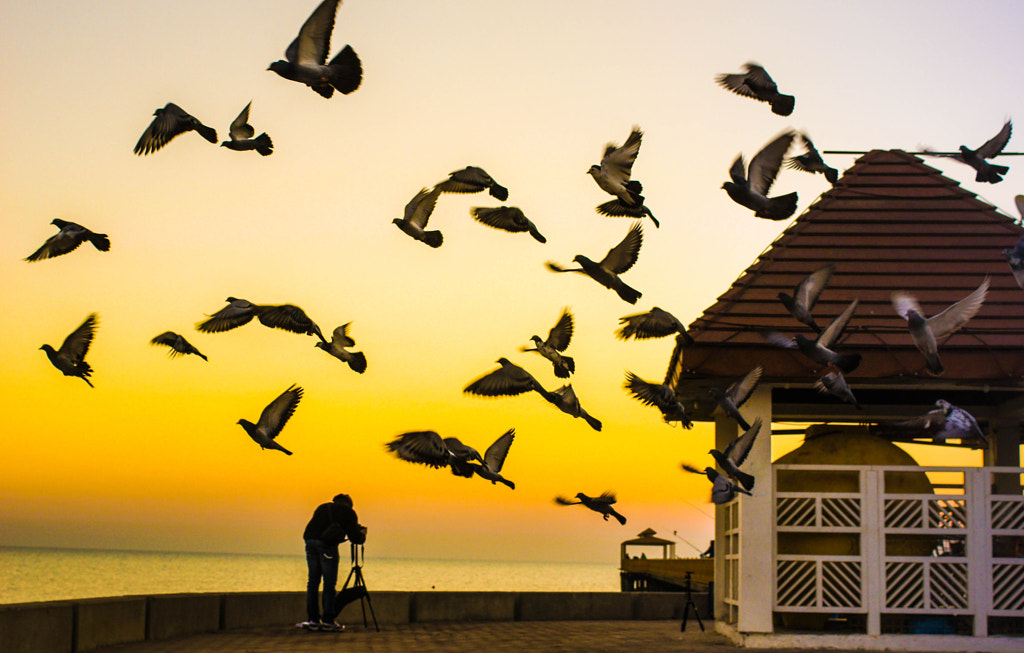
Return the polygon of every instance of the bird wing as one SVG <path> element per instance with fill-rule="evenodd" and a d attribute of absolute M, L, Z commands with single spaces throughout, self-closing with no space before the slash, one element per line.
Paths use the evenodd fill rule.
<path fill-rule="evenodd" d="M 79 361 L 83 360 L 88 351 L 93 339 L 98 322 L 98 318 L 97 314 L 93 313 L 87 316 L 83 323 L 66 337 L 58 351 L 58 356 L 75 361 Z"/>
<path fill-rule="evenodd" d="M 410 462 L 422 464 L 437 468 L 447 466 L 449 459 L 450 452 L 439 434 L 433 431 L 425 431 L 421 432 L 408 432 L 400 435 L 385 445 L 386 449 L 400 459 Z"/>
<path fill-rule="evenodd" d="M 173 348 L 180 336 L 174 332 L 170 331 L 167 331 L 155 337 L 149 342 L 154 345 L 164 345 L 172 347 L 172 354 L 177 353 Z"/>
<path fill-rule="evenodd" d="M 574 321 L 573 316 L 566 307 L 562 313 L 556 324 L 549 332 L 546 343 L 558 351 L 564 351 L 570 343 L 574 330 Z"/>
<path fill-rule="evenodd" d="M 485 466 L 491 471 L 495 473 L 499 473 L 503 466 L 504 462 L 515 436 L 515 430 L 514 428 L 507 431 L 493 442 L 486 450 L 483 458 Z"/>
<path fill-rule="evenodd" d="M 757 417 L 750 426 L 741 436 L 730 442 L 723 453 L 728 458 L 738 467 L 744 462 L 748 455 L 756 438 L 760 431 L 762 424 L 761 418 Z"/>
<path fill-rule="evenodd" d="M 752 159 L 749 166 L 747 176 L 750 189 L 766 197 L 774 181 L 783 160 L 795 136 L 793 131 L 785 131 L 762 148 Z"/>
<path fill-rule="evenodd" d="M 442 191 L 440 185 L 432 189 L 424 188 L 419 191 L 406 206 L 404 216 L 405 220 L 410 223 L 422 228 L 426 227 L 429 219 L 436 205 L 437 199 Z"/>
<path fill-rule="evenodd" d="M 766 341 L 776 346 L 788 349 L 797 349 L 798 346 L 794 338 L 785 335 L 776 331 L 770 331 L 772 332 L 763 333 L 762 336 Z"/>
<path fill-rule="evenodd" d="M 687 463 L 681 463 L 681 468 L 686 471 L 692 473 L 706 476 L 706 471 L 699 469 L 694 466 Z"/>
<path fill-rule="evenodd" d="M 773 81 L 764 68 L 754 63 L 748 62 L 743 67 L 746 72 L 740 73 L 719 75 L 715 80 L 719 85 L 739 95 L 756 99 L 762 101 L 766 101 L 757 95 L 747 83 L 749 81 L 755 82 L 756 87 L 774 85 Z"/>
<path fill-rule="evenodd" d="M 816 270 L 802 280 L 797 286 L 794 292 L 794 299 L 802 305 L 808 310 L 812 309 L 816 303 L 820 294 L 830 279 L 835 269 L 834 264 L 830 264 Z"/>
<path fill-rule="evenodd" d="M 518 207 L 500 206 L 502 207 L 474 207 L 469 210 L 474 219 L 481 223 L 494 228 L 512 232 L 528 231 L 530 222 Z"/>
<path fill-rule="evenodd" d="M 1022 219 L 1024 219 L 1024 194 L 1017 194 L 1014 199 L 1016 208 Z"/>
<path fill-rule="evenodd" d="M 275 439 L 294 412 L 303 394 L 303 389 L 294 384 L 262 410 L 258 423 L 257 428 L 265 433 L 269 439 Z"/>
<path fill-rule="evenodd" d="M 657 307 L 654 307 L 646 313 L 629 315 L 620 318 L 620 323 L 625 325 L 615 334 L 621 339 L 627 339 L 632 336 L 637 339 L 658 338 L 669 335 L 682 329 L 682 324 L 675 316 Z"/>
<path fill-rule="evenodd" d="M 332 335 L 334 343 L 340 346 L 347 347 L 355 346 L 355 342 L 347 333 L 347 328 L 350 326 L 351 322 L 335 328 Z"/>
<path fill-rule="evenodd" d="M 230 136 L 233 141 L 248 139 L 253 137 L 255 133 L 254 128 L 248 124 L 251 100 L 234 120 L 231 124 L 229 130 Z"/>
<path fill-rule="evenodd" d="M 637 157 L 641 143 L 643 134 L 639 127 L 633 127 L 631 132 L 622 146 L 609 143 L 606 147 L 601 162 L 601 168 L 608 175 L 617 181 L 624 183 L 630 180 L 632 166 Z"/>
<path fill-rule="evenodd" d="M 331 36 L 335 20 L 335 13 L 340 0 L 324 0 L 307 19 L 301 27 L 298 35 L 286 50 L 286 59 L 291 62 L 303 65 L 323 65 L 326 61 L 329 50 Z"/>
<path fill-rule="evenodd" d="M 826 348 L 832 348 L 837 342 L 853 314 L 859 302 L 859 299 L 854 299 L 841 314 L 834 319 L 822 332 L 817 339 L 817 343 Z"/>
<path fill-rule="evenodd" d="M 472 382 L 464 388 L 462 392 L 486 396 L 511 396 L 518 395 L 533 389 L 532 378 L 526 371 L 522 370 L 526 376 L 522 378 L 513 377 L 506 369 L 502 367 L 483 376 Z"/>
<path fill-rule="evenodd" d="M 168 143 L 171 139 L 187 130 L 191 125 L 194 118 L 175 103 L 169 103 L 159 111 L 138 141 L 134 149 L 134 154 L 148 154 L 158 150 Z"/>
<path fill-rule="evenodd" d="M 246 324 L 255 316 L 256 306 L 245 300 L 235 300 L 229 299 L 229 305 L 216 312 L 207 319 L 196 326 L 197 330 L 208 333 L 217 333 L 227 331 Z"/>
<path fill-rule="evenodd" d="M 940 339 L 958 330 L 978 313 L 985 299 L 989 285 L 989 279 L 987 275 L 980 286 L 968 296 L 950 306 L 940 313 L 927 319 L 927 323 L 936 339 Z"/>
<path fill-rule="evenodd" d="M 61 232 L 48 238 L 41 247 L 26 258 L 27 261 L 33 261 L 47 259 L 68 253 L 78 248 L 83 241 L 82 238 L 69 237 L 66 233 Z"/>
<path fill-rule="evenodd" d="M 663 386 L 646 381 L 627 370 L 624 387 L 631 392 L 633 396 L 644 404 L 650 406 L 661 407 L 664 403 L 661 389 Z"/>
<path fill-rule="evenodd" d="M 757 365 L 741 379 L 733 384 L 726 390 L 726 394 L 730 396 L 734 404 L 737 408 L 743 404 L 749 397 L 758 384 L 764 368 L 760 365 Z"/>
<path fill-rule="evenodd" d="M 729 172 L 729 176 L 734 183 L 741 185 L 745 185 L 747 182 L 747 175 L 745 162 L 742 154 L 739 154 L 730 167 Z"/>
<path fill-rule="evenodd" d="M 891 298 L 891 302 L 895 311 L 904 319 L 908 319 L 909 311 L 913 311 L 924 317 L 923 311 L 915 296 L 912 295 L 905 291 L 897 291 L 892 293 Z"/>
<path fill-rule="evenodd" d="M 1001 129 L 999 133 L 989 140 L 976 150 L 977 156 L 981 158 L 992 158 L 1001 153 L 1007 144 L 1011 136 L 1012 130 L 1012 122 L 1008 120 Z"/>
<path fill-rule="evenodd" d="M 630 230 L 621 242 L 610 250 L 601 262 L 600 266 L 616 274 L 620 274 L 630 269 L 637 260 L 643 237 L 641 225 L 637 223 Z"/>
<path fill-rule="evenodd" d="M 591 498 L 594 503 L 603 504 L 609 506 L 618 502 L 614 493 L 610 491 L 605 491 L 600 496 Z"/>
<path fill-rule="evenodd" d="M 300 307 L 289 304 L 281 305 L 259 306 L 256 312 L 258 319 L 263 325 L 305 335 L 317 335 L 322 341 L 326 342 L 323 337 L 319 328 Z"/>

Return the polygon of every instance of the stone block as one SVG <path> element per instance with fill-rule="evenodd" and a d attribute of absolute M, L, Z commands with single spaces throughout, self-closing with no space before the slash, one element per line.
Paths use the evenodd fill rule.
<path fill-rule="evenodd" d="M 144 641 L 146 636 L 146 596 L 81 600 L 75 603 L 77 626 L 75 637 L 75 651 L 89 651 L 97 648 L 119 644 Z"/>
<path fill-rule="evenodd" d="M 511 621 L 515 620 L 517 592 L 439 592 L 414 592 L 411 597 L 410 621 L 418 622 L 469 621 Z"/>
<path fill-rule="evenodd" d="M 157 640 L 186 635 L 218 631 L 221 626 L 221 612 L 222 594 L 179 594 L 152 596 L 148 598 L 148 606 L 146 636 L 150 640 Z"/>
<path fill-rule="evenodd" d="M 0 605 L 0 650 L 4 653 L 70 653 L 73 649 L 74 615 L 74 605 L 70 602 L 47 602 L 43 603 L 32 603 Z"/>
<path fill-rule="evenodd" d="M 288 625 L 304 621 L 306 617 L 305 602 L 305 592 L 249 592 L 245 593 L 231 593 L 223 595 L 223 611 L 221 625 L 225 630 L 244 628 L 257 628 L 267 626 Z"/>

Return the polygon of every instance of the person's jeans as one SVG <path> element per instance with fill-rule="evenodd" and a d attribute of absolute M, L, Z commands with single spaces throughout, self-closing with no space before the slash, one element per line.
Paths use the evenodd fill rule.
<path fill-rule="evenodd" d="M 331 546 L 325 545 L 321 540 L 305 540 L 305 547 L 308 570 L 307 593 L 307 611 L 308 621 L 317 621 L 332 622 L 337 616 L 335 605 L 335 594 L 339 563 L 338 545 Z M 322 614 L 318 607 L 318 594 L 321 578 L 323 579 L 322 603 Z"/>

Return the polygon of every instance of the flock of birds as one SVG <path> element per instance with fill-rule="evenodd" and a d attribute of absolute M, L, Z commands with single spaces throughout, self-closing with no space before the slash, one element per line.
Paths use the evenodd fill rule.
<path fill-rule="evenodd" d="M 634 126 L 622 145 L 607 144 L 600 161 L 586 171 L 611 198 L 594 209 L 603 216 L 637 219 L 624 238 L 597 261 L 580 254 L 572 260 L 580 267 L 569 268 L 550 261 L 546 265 L 553 273 L 579 272 L 614 292 L 625 302 L 635 305 L 643 295 L 620 278 L 637 262 L 643 238 L 642 221 L 661 225 L 647 205 L 642 184 L 631 176 L 644 133 Z M 747 164 L 740 153 L 731 166 L 723 188 L 732 200 L 765 220 L 785 220 L 795 212 L 798 194 L 769 195 L 782 163 L 793 169 L 822 175 L 836 185 L 839 172 L 827 165 L 808 136 L 787 130 L 769 142 Z M 363 76 L 361 61 L 349 45 L 327 62 L 338 0 L 323 0 L 307 19 L 281 59 L 267 69 L 288 80 L 305 85 L 325 98 L 357 91 Z M 858 406 L 844 377 L 860 364 L 860 354 L 836 351 L 840 338 L 857 305 L 856 299 L 824 329 L 815 322 L 812 311 L 835 268 L 827 265 L 804 278 L 791 295 L 779 292 L 779 300 L 794 318 L 818 334 L 813 339 L 801 334 L 789 337 L 776 333 L 765 336 L 776 345 L 796 349 L 828 370 L 817 382 L 817 388 Z M 501 474 L 516 433 L 510 428 L 486 448 L 484 454 L 453 437 L 443 438 L 434 431 L 403 432 L 385 445 L 385 450 L 399 459 L 470 478 L 474 476 L 515 489 L 515 484 Z M 292 304 L 264 305 L 228 296 L 227 305 L 196 325 L 198 332 L 212 334 L 234 330 L 255 319 L 264 326 L 318 338 L 316 346 L 362 374 L 367 366 L 365 354 L 354 351 L 348 323 L 334 329 L 330 342 L 303 309 Z M 723 451 L 709 451 L 719 469 L 683 464 L 685 470 L 706 476 L 712 484 L 712 501 L 720 504 L 753 490 L 755 478 L 740 470 L 763 426 L 759 418 L 748 424 L 739 410 L 758 384 L 764 369 L 757 367 L 723 391 L 713 389 L 710 394 L 744 432 Z M 467 166 L 431 187 L 421 189 L 406 205 L 403 217 L 392 221 L 402 232 L 432 248 L 443 246 L 442 232 L 426 228 L 441 193 L 487 193 L 502 203 L 510 193 L 481 167 Z M 926 317 L 913 295 L 894 293 L 893 308 L 907 320 L 909 331 L 933 375 L 943 373 L 936 343 L 963 326 L 979 311 L 988 288 L 988 278 L 972 293 L 936 316 Z M 465 385 L 465 394 L 495 398 L 535 392 L 559 410 L 600 432 L 603 423 L 584 409 L 570 382 L 549 391 L 529 371 L 501 356 L 498 367 Z M 154 154 L 179 135 L 192 131 L 215 145 L 217 132 L 172 102 L 159 109 L 133 149 L 136 155 Z M 736 94 L 769 104 L 773 113 L 787 117 L 794 111 L 795 97 L 783 94 L 763 67 L 748 62 L 741 73 L 719 75 L 716 83 Z M 237 422 L 259 447 L 292 454 L 276 441 L 303 396 L 303 388 L 293 384 L 265 407 L 256 423 L 242 419 Z M 42 345 L 50 361 L 62 374 L 80 378 L 92 387 L 92 369 L 85 359 L 98 327 L 98 315 L 92 314 L 57 347 Z M 566 354 L 574 332 L 574 315 L 565 308 L 545 338 L 534 334 L 522 352 L 534 352 L 550 363 L 555 377 L 567 381 L 576 370 L 574 359 Z M 616 336 L 622 340 L 675 337 L 681 345 L 693 344 L 684 324 L 668 311 L 656 308 L 622 317 Z M 693 427 L 675 392 L 673 380 L 658 384 L 626 371 L 624 389 L 640 402 L 658 409 L 665 423 Z M 110 249 L 110 237 L 69 221 L 56 219 L 51 222 L 60 230 L 25 260 L 33 262 L 66 255 L 87 241 L 102 253 Z M 985 438 L 972 416 L 940 399 L 935 410 L 902 426 L 929 429 L 938 438 Z M 928 153 L 938 156 L 951 156 L 975 169 L 978 181 L 997 183 L 1008 168 L 987 162 L 1005 149 L 1013 127 L 1008 120 L 999 134 L 974 151 L 962 145 L 958 154 Z M 517 206 L 472 207 L 471 216 L 485 226 L 514 233 L 527 232 L 540 244 L 547 240 Z M 234 151 L 255 151 L 266 157 L 273 153 L 273 142 L 265 132 L 257 136 L 249 121 L 251 100 L 229 126 L 230 139 L 220 144 Z M 556 496 L 558 505 L 580 505 L 625 524 L 626 518 L 615 510 L 616 498 L 611 491 L 592 497 L 580 492 L 572 499 Z M 154 337 L 150 343 L 168 348 L 170 356 L 206 356 L 179 334 L 169 330 Z M 1019 283 L 1024 287 L 1024 239 L 1005 253 Z M 787 152 L 798 139 L 806 152 L 787 159 Z"/>

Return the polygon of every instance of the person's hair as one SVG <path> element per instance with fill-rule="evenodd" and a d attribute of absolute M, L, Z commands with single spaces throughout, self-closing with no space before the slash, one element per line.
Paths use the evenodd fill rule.
<path fill-rule="evenodd" d="M 353 502 L 350 496 L 342 493 L 337 495 L 333 498 L 333 502 L 343 504 L 349 507 L 353 507 Z"/>

